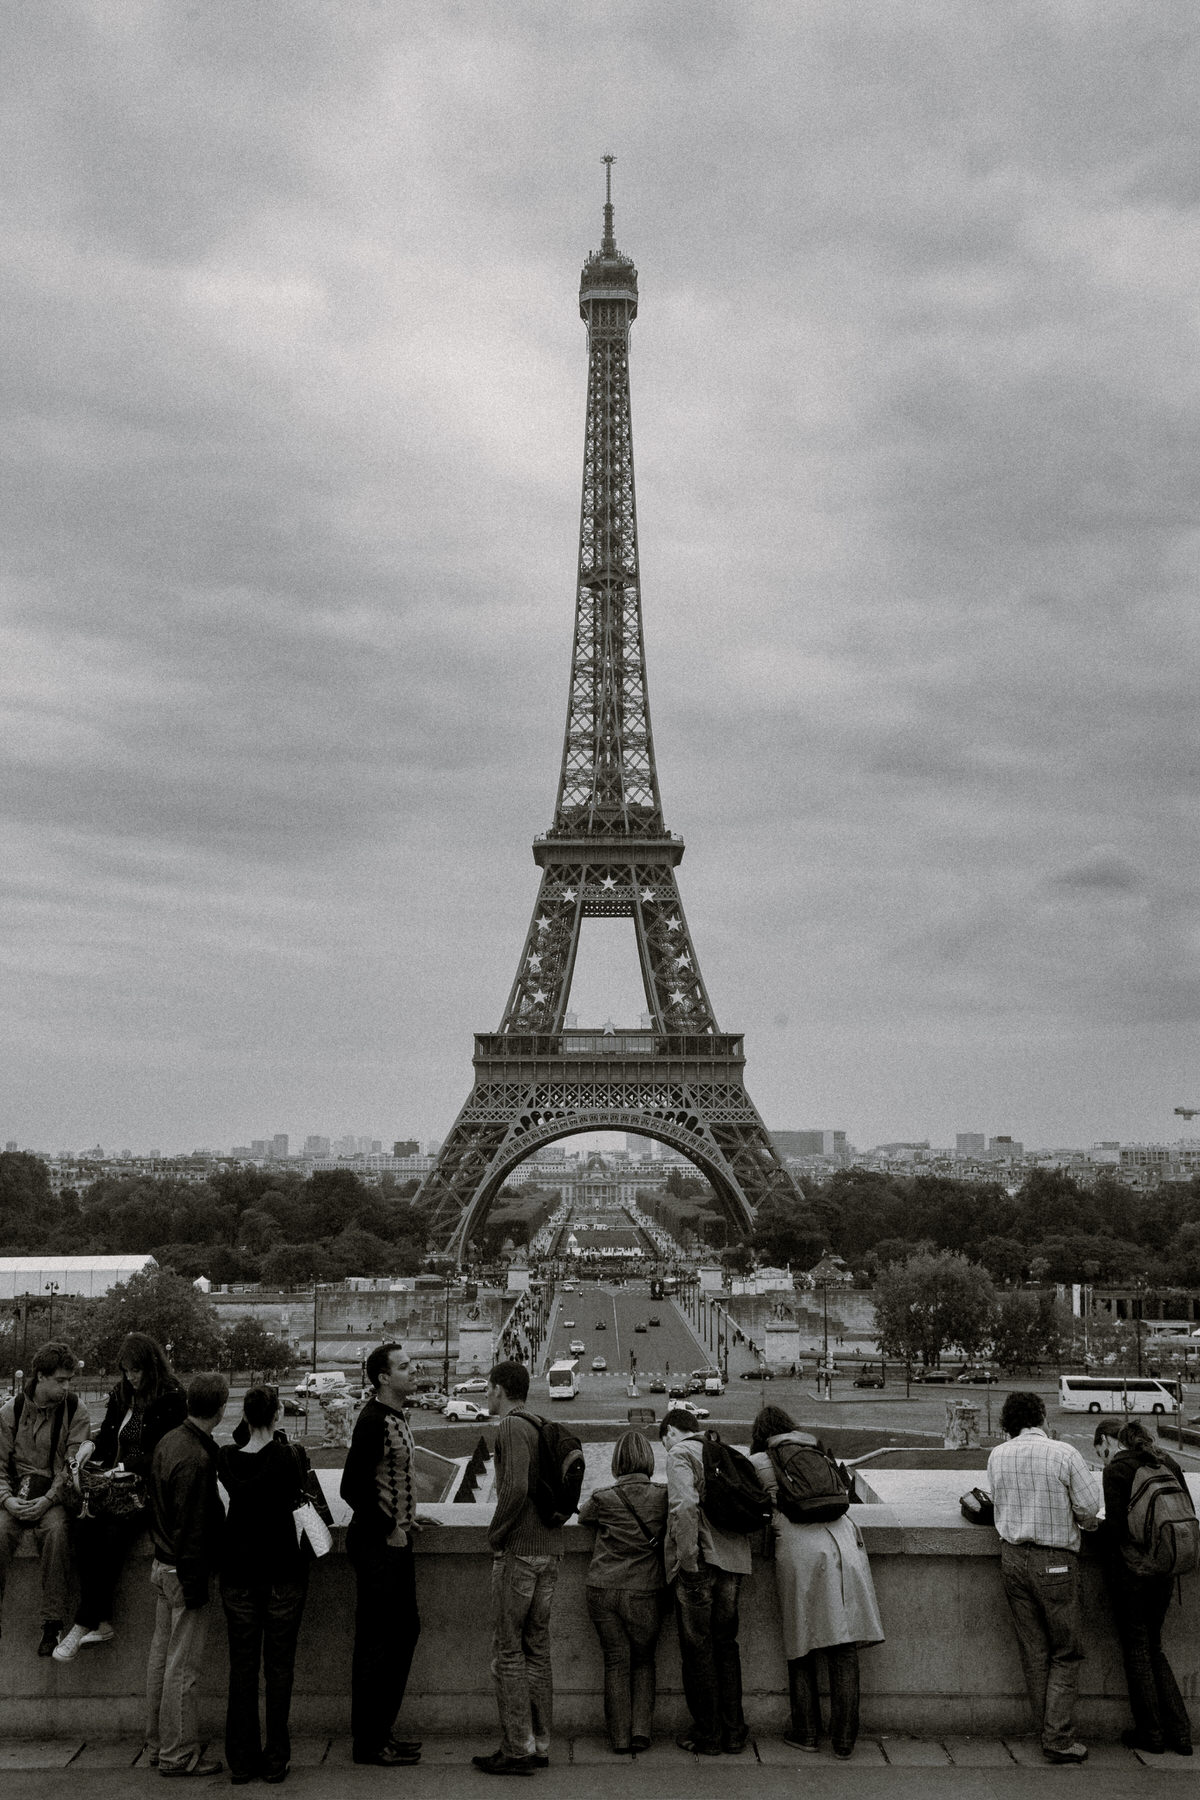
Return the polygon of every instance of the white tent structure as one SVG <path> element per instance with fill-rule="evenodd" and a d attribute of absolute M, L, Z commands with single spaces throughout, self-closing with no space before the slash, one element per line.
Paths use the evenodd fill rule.
<path fill-rule="evenodd" d="M 151 1255 L 135 1254 L 107 1255 L 0 1257 L 0 1302 L 26 1297 L 43 1297 L 51 1287 L 57 1296 L 97 1298 L 106 1294 L 117 1284 L 144 1270 L 157 1268 L 157 1263 Z"/>

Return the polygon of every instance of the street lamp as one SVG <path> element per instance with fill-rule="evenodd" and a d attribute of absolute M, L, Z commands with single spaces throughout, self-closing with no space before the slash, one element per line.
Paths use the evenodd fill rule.
<path fill-rule="evenodd" d="M 451 1280 L 449 1274 L 445 1277 L 444 1300 L 444 1344 L 443 1367 L 443 1393 L 449 1395 L 449 1340 Z"/>
<path fill-rule="evenodd" d="M 49 1308 L 49 1321 L 48 1332 L 49 1338 L 53 1340 L 53 1324 L 54 1298 L 59 1289 L 60 1284 L 56 1281 L 47 1282 L 45 1289 L 50 1295 Z"/>

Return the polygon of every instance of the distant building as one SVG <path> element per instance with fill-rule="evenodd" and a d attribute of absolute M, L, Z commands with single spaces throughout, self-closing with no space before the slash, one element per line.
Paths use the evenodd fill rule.
<path fill-rule="evenodd" d="M 396 1157 L 406 1157 L 420 1155 L 419 1140 L 394 1140 L 392 1154 Z"/>
<path fill-rule="evenodd" d="M 848 1153 L 847 1135 L 844 1131 L 809 1129 L 773 1131 L 768 1134 L 781 1157 L 806 1157 L 810 1156 L 841 1157 Z"/>
<path fill-rule="evenodd" d="M 252 1157 L 265 1159 L 270 1153 L 270 1145 L 267 1139 L 251 1140 L 250 1152 Z"/>
<path fill-rule="evenodd" d="M 281 1160 L 287 1159 L 289 1152 L 289 1135 L 285 1133 L 276 1133 L 271 1140 L 271 1155 L 274 1159 Z"/>
<path fill-rule="evenodd" d="M 986 1152 L 986 1139 L 984 1133 L 958 1133 L 956 1137 L 956 1155 L 964 1157 L 983 1157 Z"/>
<path fill-rule="evenodd" d="M 328 1157 L 331 1153 L 331 1144 L 328 1136 L 310 1134 L 306 1137 L 304 1147 L 304 1156 L 309 1157 Z"/>
<path fill-rule="evenodd" d="M 59 1257 L 44 1255 L 0 1258 L 0 1302 L 26 1297 L 44 1298 L 52 1285 L 56 1297 L 65 1296 L 97 1298 L 107 1294 L 116 1283 L 128 1281 L 134 1274 L 157 1268 L 156 1259 L 147 1255 L 86 1255 Z"/>
<path fill-rule="evenodd" d="M 1007 1135 L 993 1136 L 989 1144 L 988 1154 L 993 1159 L 1003 1159 L 1007 1160 L 1019 1158 L 1024 1155 L 1024 1144 Z"/>

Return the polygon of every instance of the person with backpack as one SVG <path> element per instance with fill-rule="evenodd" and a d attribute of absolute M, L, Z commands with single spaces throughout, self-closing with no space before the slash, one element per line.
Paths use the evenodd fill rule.
<path fill-rule="evenodd" d="M 722 1525 L 711 1515 L 711 1477 L 706 1480 L 706 1439 L 695 1413 L 680 1404 L 668 1409 L 658 1432 L 667 1452 L 668 1515 L 664 1551 L 666 1581 L 673 1585 L 685 1700 L 692 1718 L 692 1727 L 675 1740 L 681 1748 L 700 1755 L 740 1754 L 749 1737 L 742 1708 L 742 1677 L 738 1639 L 740 1586 L 752 1567 L 750 1536 Z"/>
<path fill-rule="evenodd" d="M 1175 1579 L 1195 1568 L 1200 1557 L 1200 1527 L 1181 1469 L 1138 1420 L 1109 1417 L 1096 1425 L 1094 1444 L 1103 1465 L 1102 1478 L 1105 1513 L 1102 1535 L 1106 1577 L 1122 1653 L 1134 1725 L 1121 1739 L 1129 1747 L 1157 1753 L 1169 1750 L 1184 1756 L 1192 1756 L 1192 1735 L 1188 1711 L 1160 1641 Z"/>
<path fill-rule="evenodd" d="M 57 1662 L 73 1661 L 81 1647 L 106 1644 L 113 1639 L 114 1598 L 119 1576 L 132 1550 L 148 1527 L 146 1484 L 155 1447 L 166 1433 L 182 1424 L 187 1414 L 183 1387 L 175 1377 L 162 1347 L 150 1336 L 137 1332 L 126 1335 L 117 1354 L 122 1377 L 111 1390 L 86 1475 L 122 1471 L 116 1482 L 85 1486 L 85 1509 L 76 1526 L 75 1556 L 80 1588 L 80 1600 L 73 1625 L 52 1653 Z"/>
<path fill-rule="evenodd" d="M 853 1753 L 859 1727 L 859 1648 L 883 1642 L 884 1636 L 867 1555 L 859 1529 L 849 1515 L 850 1495 L 837 1464 L 816 1436 L 801 1430 L 779 1406 L 763 1406 L 753 1422 L 749 1457 L 775 1507 L 772 1522 L 775 1568 L 789 1681 L 790 1727 L 783 1740 L 797 1750 L 816 1752 L 822 1728 L 817 1659 L 825 1657 L 829 1689 L 829 1734 L 834 1755 L 846 1759 Z"/>
<path fill-rule="evenodd" d="M 610 1745 L 617 1755 L 650 1748 L 656 1689 L 656 1650 L 662 1615 L 661 1603 L 665 1587 L 663 1551 L 668 1501 L 666 1487 L 653 1481 L 655 1453 L 640 1431 L 624 1431 L 614 1447 L 611 1464 L 615 1485 L 596 1489 L 579 1511 L 579 1523 L 595 1525 L 596 1538 L 586 1580 L 586 1602 L 604 1657 L 604 1710 Z"/>
<path fill-rule="evenodd" d="M 0 1409 L 0 1605 L 8 1568 L 19 1543 L 31 1534 L 41 1561 L 43 1629 L 36 1655 L 52 1657 L 70 1604 L 72 1542 L 71 1529 L 77 1494 L 73 1474 L 74 1464 L 90 1438 L 88 1409 L 70 1389 L 78 1363 L 68 1344 L 52 1340 L 34 1352 L 31 1374 L 20 1392 Z"/>
<path fill-rule="evenodd" d="M 986 1468 L 1001 1548 L 1001 1578 L 1016 1636 L 1025 1681 L 1045 1760 L 1057 1764 L 1080 1764 L 1087 1758 L 1087 1748 L 1074 1734 L 1079 1664 L 1083 1655 L 1079 1616 L 1078 1556 L 1081 1530 L 1095 1531 L 1101 1502 L 1100 1488 L 1077 1448 L 1048 1436 L 1044 1402 L 1037 1393 L 1017 1391 L 1006 1396 L 998 1422 L 1007 1439 L 991 1451 Z"/>
<path fill-rule="evenodd" d="M 493 1677 L 502 1740 L 496 1752 L 472 1757 L 475 1768 L 499 1776 L 528 1776 L 549 1765 L 553 1694 L 550 1640 L 551 1609 L 564 1542 L 561 1519 L 552 1523 L 562 1508 L 537 1505 L 539 1485 L 555 1473 L 542 1467 L 543 1422 L 527 1410 L 529 1369 L 514 1361 L 501 1361 L 489 1371 L 487 1393 L 489 1414 L 500 1419 L 494 1450 L 496 1505 L 488 1536 L 492 1552 Z"/>

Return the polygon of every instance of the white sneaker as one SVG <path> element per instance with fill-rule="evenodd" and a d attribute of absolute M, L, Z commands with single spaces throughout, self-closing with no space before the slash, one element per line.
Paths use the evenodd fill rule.
<path fill-rule="evenodd" d="M 113 1626 L 108 1621 L 102 1621 L 95 1629 L 87 1631 L 80 1641 L 82 1646 L 105 1644 L 113 1640 L 115 1633 Z"/>
<path fill-rule="evenodd" d="M 74 1659 L 85 1637 L 85 1627 L 76 1623 L 65 1634 L 52 1652 L 53 1658 L 61 1662 L 66 1662 Z"/>

